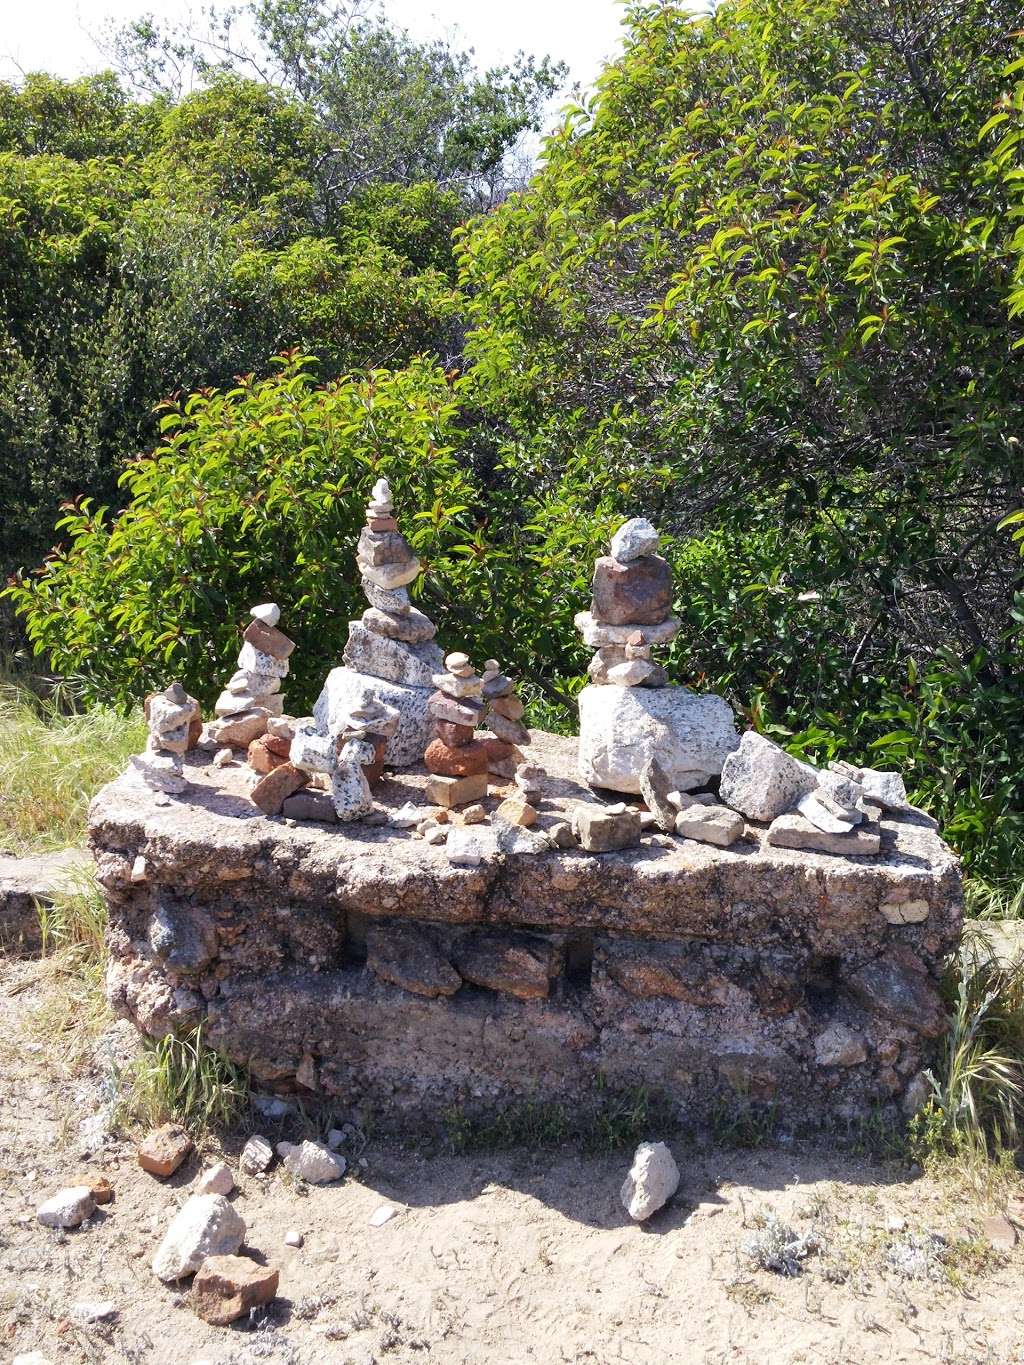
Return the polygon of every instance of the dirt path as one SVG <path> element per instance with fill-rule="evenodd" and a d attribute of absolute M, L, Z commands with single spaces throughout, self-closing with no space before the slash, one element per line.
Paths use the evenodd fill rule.
<path fill-rule="evenodd" d="M 243 1178 L 234 1201 L 248 1224 L 247 1246 L 281 1268 L 280 1295 L 267 1314 L 239 1327 L 212 1329 L 192 1314 L 186 1295 L 155 1280 L 148 1263 L 163 1231 L 201 1167 L 197 1157 L 165 1184 L 138 1169 L 131 1144 L 112 1141 L 85 1159 L 80 1126 L 103 1104 L 104 1065 L 61 1066 L 39 1023 L 54 978 L 46 964 L 0 961 L 0 1361 L 36 1349 L 49 1361 L 313 1365 L 438 1361 L 469 1365 L 526 1362 L 754 1362 L 862 1365 L 866 1362 L 1024 1362 L 1024 1248 L 995 1254 L 979 1235 L 986 1206 L 947 1183 L 923 1177 L 904 1184 L 884 1167 L 833 1153 L 773 1148 L 687 1150 L 674 1146 L 684 1183 L 671 1205 L 645 1226 L 630 1225 L 617 1199 L 628 1156 L 582 1157 L 565 1151 L 436 1156 L 371 1142 L 341 1184 L 302 1192 L 277 1172 L 261 1179 Z M 35 1206 L 84 1169 L 108 1175 L 117 1199 L 80 1230 L 61 1235 L 36 1223 Z M 788 1279 L 754 1267 L 744 1249 L 770 1211 L 821 1240 L 799 1277 Z M 886 1263 L 887 1249 L 929 1231 L 947 1238 L 934 1279 L 901 1279 Z M 117 1317 L 90 1327 L 75 1322 L 75 1304 L 112 1300 Z M 384 1203 L 398 1210 L 382 1227 L 371 1226 L 371 1217 Z M 305 1235 L 299 1250 L 283 1245 L 292 1227 Z"/>

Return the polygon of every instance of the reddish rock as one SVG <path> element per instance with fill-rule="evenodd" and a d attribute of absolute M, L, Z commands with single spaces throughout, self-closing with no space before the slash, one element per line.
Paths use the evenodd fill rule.
<path fill-rule="evenodd" d="M 243 639 L 257 650 L 278 659 L 288 659 L 295 647 L 294 642 L 282 632 L 275 627 L 254 619 L 243 632 Z"/>
<path fill-rule="evenodd" d="M 428 997 L 451 996 L 460 988 L 463 980 L 426 933 L 414 926 L 372 925 L 367 929 L 367 964 L 379 978 L 413 993 Z"/>
<path fill-rule="evenodd" d="M 475 740 L 458 747 L 449 746 L 439 737 L 429 744 L 424 755 L 424 763 L 429 771 L 436 774 L 458 777 L 488 772 L 488 755 L 484 743 Z"/>
<path fill-rule="evenodd" d="M 455 964 L 464 980 L 526 1000 L 547 998 L 551 980 L 561 970 L 561 955 L 549 941 L 521 936 L 508 937 L 483 934 L 468 937 L 459 944 L 455 952 Z"/>
<path fill-rule="evenodd" d="M 382 779 L 385 765 L 385 753 L 387 745 L 387 739 L 381 736 L 370 736 L 370 741 L 374 744 L 375 756 L 372 762 L 363 765 L 363 771 L 370 788 L 376 787 Z"/>
<path fill-rule="evenodd" d="M 149 1133 L 137 1149 L 138 1164 L 148 1172 L 166 1178 L 175 1172 L 193 1149 L 192 1140 L 180 1125 L 169 1123 Z"/>
<path fill-rule="evenodd" d="M 393 532 L 398 530 L 398 524 L 396 519 L 392 516 L 383 516 L 379 517 L 369 517 L 367 521 L 367 529 L 374 533 Z"/>
<path fill-rule="evenodd" d="M 203 726 L 203 722 L 201 714 L 198 711 L 189 724 L 187 743 L 188 750 L 194 749 L 198 744 L 202 734 Z"/>
<path fill-rule="evenodd" d="M 81 1173 L 70 1182 L 71 1186 L 88 1188 L 96 1205 L 105 1205 L 114 1201 L 114 1189 L 110 1182 L 103 1176 L 96 1173 Z"/>
<path fill-rule="evenodd" d="M 517 697 L 512 694 L 496 698 L 489 703 L 492 712 L 514 721 L 520 720 L 524 714 L 525 708 L 523 702 Z"/>
<path fill-rule="evenodd" d="M 266 734 L 252 741 L 248 746 L 247 759 L 249 766 L 255 771 L 262 774 L 268 773 L 288 760 L 290 752 L 290 741 Z"/>
<path fill-rule="evenodd" d="M 276 1268 L 261 1265 L 247 1257 L 232 1255 L 215 1255 L 206 1257 L 195 1276 L 191 1294 L 192 1306 L 197 1315 L 212 1325 L 225 1326 L 258 1307 L 271 1301 L 277 1292 L 280 1274 Z"/>
<path fill-rule="evenodd" d="M 264 776 L 253 788 L 250 794 L 251 799 L 268 817 L 280 814 L 284 801 L 307 784 L 309 774 L 287 762 L 275 768 Z"/>
<path fill-rule="evenodd" d="M 660 556 L 648 555 L 623 564 L 611 556 L 598 557 L 594 568 L 592 614 L 600 622 L 607 625 L 658 624 L 671 614 L 672 598 L 672 578 L 669 563 Z"/>
<path fill-rule="evenodd" d="M 454 748 L 460 747 L 469 743 L 474 739 L 475 731 L 471 725 L 465 725 L 443 720 L 437 720 L 435 726 L 438 738 L 447 745 Z"/>
<path fill-rule="evenodd" d="M 466 698 L 458 700 L 439 691 L 434 691 L 428 700 L 428 710 L 435 722 L 448 721 L 475 729 L 479 725 L 484 707 L 481 702 Z"/>

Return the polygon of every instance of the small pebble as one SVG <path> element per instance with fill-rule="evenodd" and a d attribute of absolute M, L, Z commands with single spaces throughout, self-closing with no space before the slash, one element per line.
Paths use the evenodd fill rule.
<path fill-rule="evenodd" d="M 304 1238 L 302 1233 L 295 1229 L 291 1229 L 286 1232 L 284 1239 L 284 1244 L 291 1247 L 297 1248 L 301 1248 L 304 1242 Z"/>
<path fill-rule="evenodd" d="M 395 1216 L 398 1211 L 394 1206 L 384 1205 L 377 1208 L 370 1218 L 369 1221 L 370 1226 L 377 1227 L 383 1226 Z"/>

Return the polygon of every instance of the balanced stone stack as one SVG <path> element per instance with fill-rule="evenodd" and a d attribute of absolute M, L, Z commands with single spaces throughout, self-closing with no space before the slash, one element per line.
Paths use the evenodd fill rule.
<path fill-rule="evenodd" d="M 198 702 L 188 694 L 180 682 L 175 681 L 164 691 L 151 694 L 145 699 L 144 712 L 149 734 L 145 752 L 131 758 L 132 768 L 149 786 L 157 790 L 173 794 L 184 792 L 188 784 L 183 775 L 183 755 L 193 744 L 200 711 Z"/>
<path fill-rule="evenodd" d="M 668 681 L 664 669 L 651 659 L 652 646 L 669 643 L 679 631 L 679 621 L 672 613 L 672 579 L 668 562 L 657 554 L 659 534 L 647 519 L 633 518 L 618 529 L 611 542 L 611 553 L 596 560 L 593 578 L 591 611 L 579 613 L 574 620 L 586 643 L 597 648 L 588 670 L 592 683 L 632 687 L 664 687 Z"/>
<path fill-rule="evenodd" d="M 289 659 L 295 647 L 294 642 L 277 628 L 281 610 L 276 603 L 267 603 L 251 608 L 251 621 L 243 633 L 243 645 L 238 657 L 238 667 L 214 706 L 216 719 L 209 727 L 210 740 L 237 748 L 247 748 L 251 742 L 267 732 L 269 718 L 283 716 L 284 700 L 280 685 L 289 672 Z"/>
<path fill-rule="evenodd" d="M 362 705 L 369 691 L 399 714 L 399 724 L 386 743 L 385 759 L 391 766 L 405 766 L 419 761 L 433 733 L 426 709 L 434 674 L 442 670 L 442 653 L 433 640 L 437 627 L 410 603 L 408 588 L 420 572 L 420 565 L 399 530 L 387 481 L 382 478 L 375 484 L 356 552 L 362 588 L 369 605 L 360 620 L 350 622 L 343 667 L 331 671 L 313 711 L 318 731 L 339 738 L 352 711 Z"/>
<path fill-rule="evenodd" d="M 483 679 L 477 675 L 467 655 L 457 651 L 444 658 L 444 670 L 433 677 L 436 690 L 428 700 L 428 713 L 438 734 L 424 751 L 424 764 L 433 775 L 426 787 L 427 799 L 445 808 L 460 806 L 486 797 L 488 790 L 488 753 L 486 745 L 474 736 L 483 716 Z"/>
<path fill-rule="evenodd" d="M 684 792 L 703 787 L 722 770 L 723 759 L 738 745 L 732 708 L 718 695 L 699 695 L 681 687 L 669 686 L 664 669 L 651 658 L 652 647 L 669 643 L 679 631 L 679 622 L 672 612 L 672 578 L 668 562 L 657 554 L 659 534 L 647 519 L 633 518 L 620 527 L 611 541 L 611 553 L 595 561 L 592 610 L 578 614 L 574 621 L 586 644 L 597 649 L 589 668 L 591 683 L 580 692 L 580 775 L 587 785 L 632 794 L 641 792 L 640 775 L 651 754 L 657 754 L 673 790 Z"/>
<path fill-rule="evenodd" d="M 483 741 L 487 749 L 489 771 L 497 776 L 511 780 L 523 762 L 521 746 L 528 746 L 531 740 L 530 732 L 522 722 L 525 706 L 516 693 L 514 682 L 502 673 L 498 660 L 488 659 L 485 663 L 482 679 L 483 686 L 482 693 L 486 708 L 484 722 L 495 738 Z"/>

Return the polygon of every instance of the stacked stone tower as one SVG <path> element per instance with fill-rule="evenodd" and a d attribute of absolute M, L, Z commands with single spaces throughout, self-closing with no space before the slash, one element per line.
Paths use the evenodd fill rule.
<path fill-rule="evenodd" d="M 580 777 L 590 786 L 639 795 L 641 774 L 653 755 L 657 757 L 672 789 L 682 792 L 698 789 L 722 771 L 723 760 L 738 744 L 732 710 L 722 698 L 669 685 L 664 669 L 651 658 L 652 648 L 670 642 L 679 631 L 679 622 L 672 612 L 673 583 L 669 563 L 657 553 L 660 536 L 648 520 L 635 517 L 624 524 L 611 539 L 611 552 L 594 563 L 592 610 L 578 614 L 574 621 L 586 644 L 597 649 L 588 670 L 591 682 L 579 695 L 580 727 Z"/>
<path fill-rule="evenodd" d="M 420 565 L 397 526 L 389 484 L 382 478 L 375 485 L 366 512 L 366 524 L 359 537 L 357 559 L 362 588 L 369 605 L 360 620 L 350 622 L 348 640 L 343 653 L 344 666 L 331 671 L 313 711 L 318 733 L 340 738 L 352 713 L 374 698 L 400 715 L 395 732 L 387 738 L 384 760 L 395 767 L 419 762 L 434 730 L 426 707 L 433 688 L 433 676 L 442 671 L 443 655 L 433 639 L 437 629 L 425 614 L 411 605 L 408 588 L 420 572 Z"/>
<path fill-rule="evenodd" d="M 294 642 L 279 629 L 280 609 L 276 603 L 265 603 L 252 608 L 250 612 L 252 619 L 243 633 L 243 642 L 237 663 L 237 670 L 226 685 L 215 706 L 215 719 L 209 727 L 210 738 L 219 743 L 237 748 L 247 748 L 251 742 L 266 733 L 268 718 L 283 716 L 284 699 L 281 689 L 283 680 L 289 673 L 289 659 L 295 647 Z"/>

